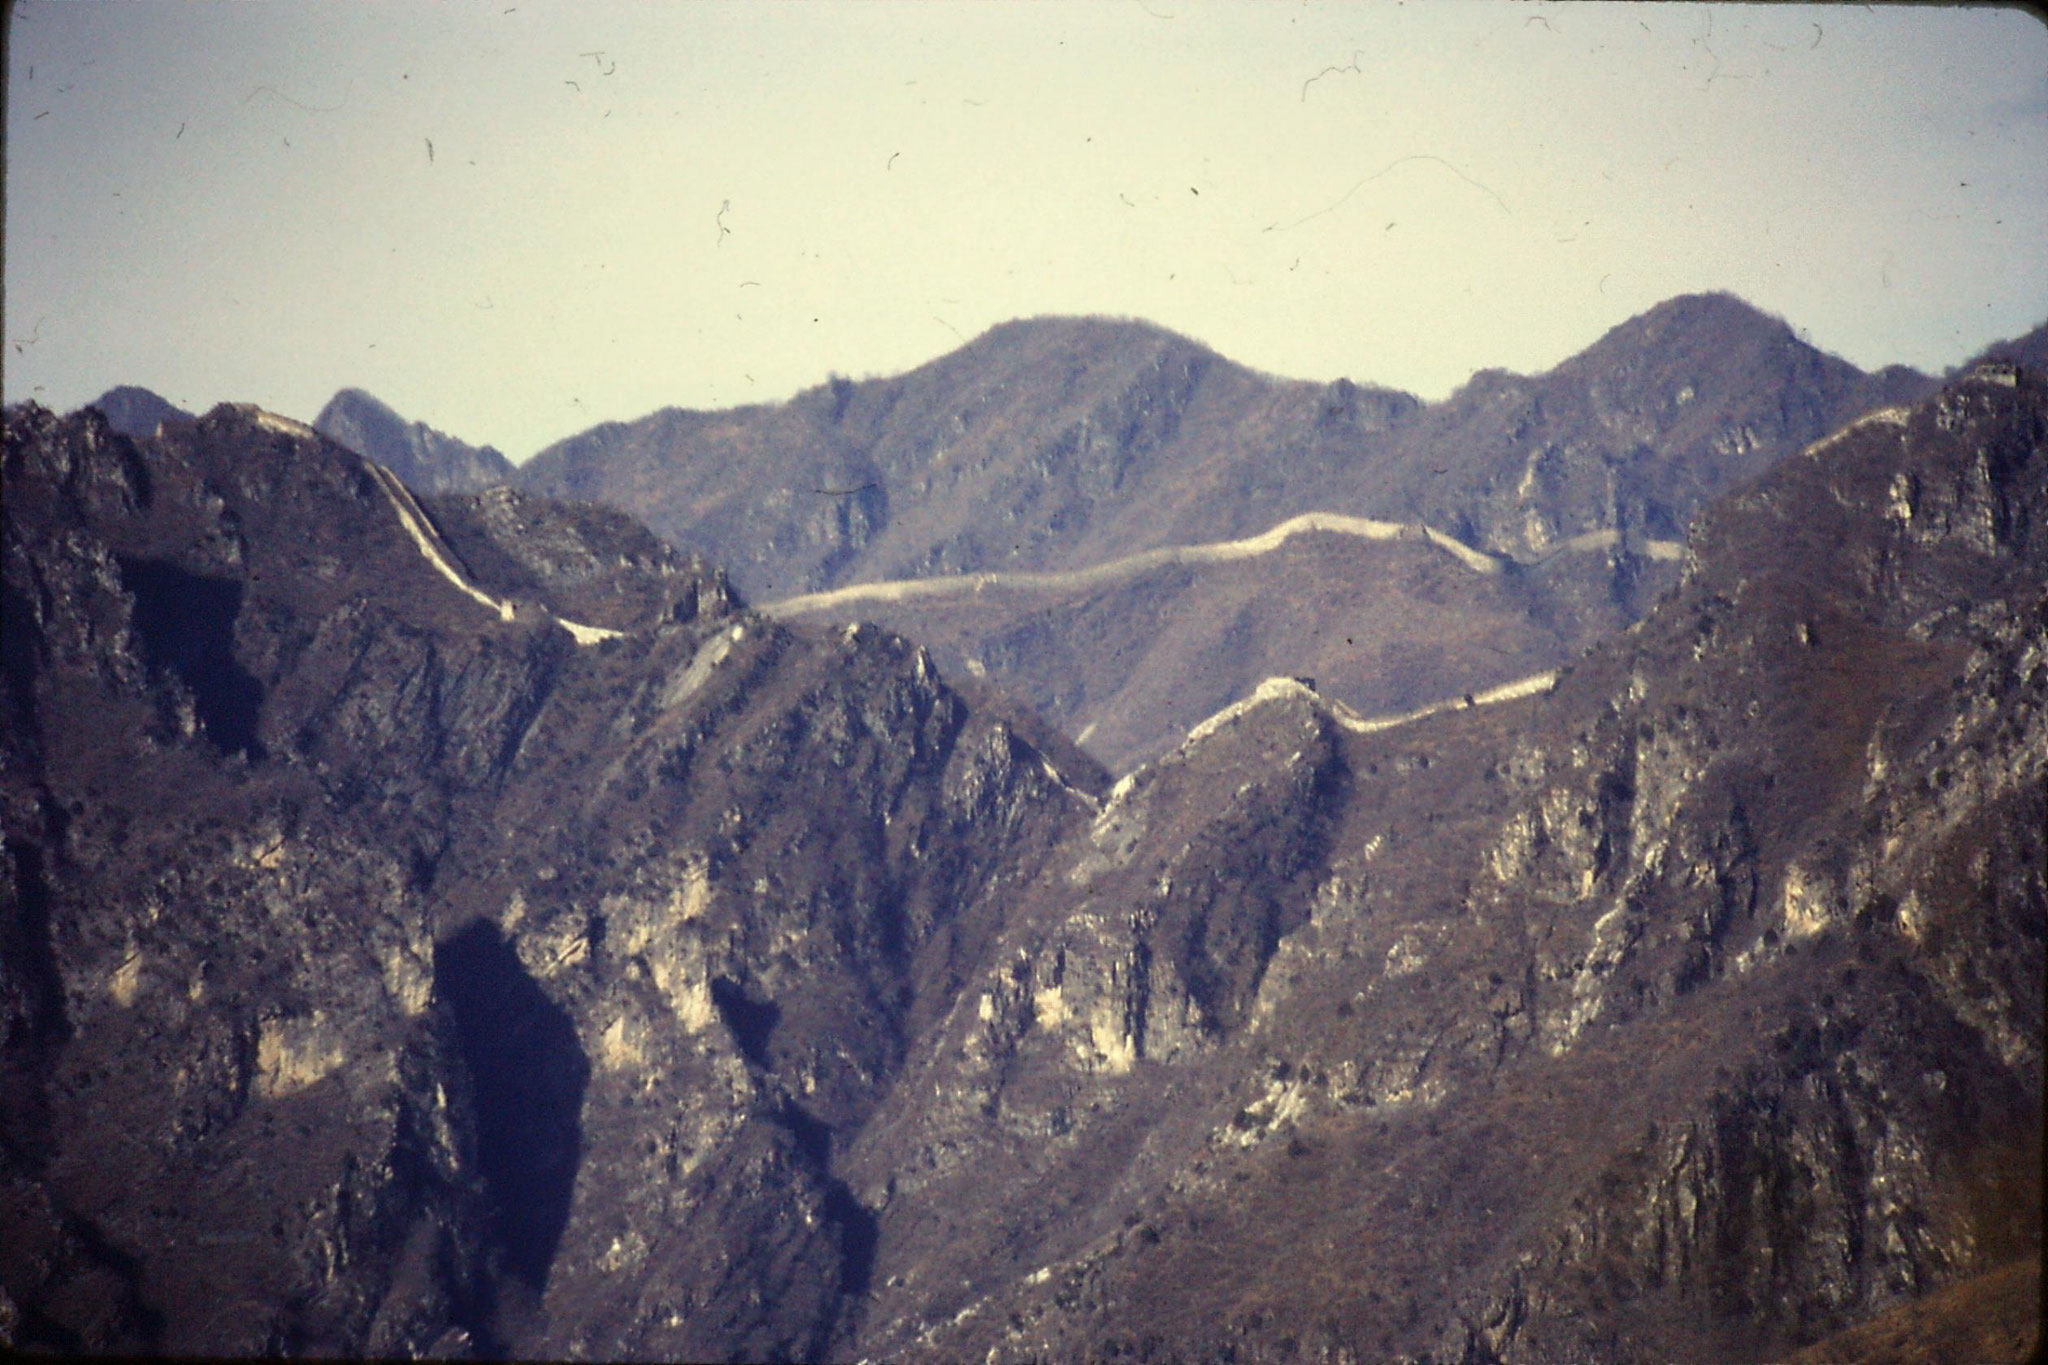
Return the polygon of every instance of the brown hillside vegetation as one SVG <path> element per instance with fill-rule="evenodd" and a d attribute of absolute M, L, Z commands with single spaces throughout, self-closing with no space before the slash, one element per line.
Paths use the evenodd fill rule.
<path fill-rule="evenodd" d="M 510 1355 L 521 1358 L 1536 1362 L 1773 1359 L 2039 1255 L 2043 1008 L 2048 904 L 2048 378 L 1989 365 L 1805 448 L 1696 518 L 1679 582 L 1640 619 L 1537 684 L 1383 726 L 1300 681 L 1270 678 L 1119 781 L 983 680 L 952 685 L 929 650 L 876 626 L 778 621 L 746 608 L 721 574 L 616 514 L 505 492 L 413 502 L 387 473 L 295 422 L 229 405 L 135 443 L 94 414 L 9 410 L 5 464 L 5 726 L 0 728 L 0 1329 L 15 1349 L 176 1354 Z"/>

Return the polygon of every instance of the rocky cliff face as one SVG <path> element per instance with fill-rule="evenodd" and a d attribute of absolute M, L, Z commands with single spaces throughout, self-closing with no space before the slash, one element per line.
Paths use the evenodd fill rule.
<path fill-rule="evenodd" d="M 314 420 L 313 427 L 322 434 L 392 470 L 410 488 L 421 495 L 469 492 L 509 482 L 513 475 L 513 465 L 494 447 L 475 447 L 419 422 L 406 420 L 382 401 L 357 388 L 337 391 Z"/>
<path fill-rule="evenodd" d="M 1547 1360 L 1769 1358 L 2038 1255 L 2048 807 L 2048 388 L 2035 372 L 1993 365 L 1811 447 L 1699 521 L 1674 595 L 1560 674 L 1384 726 L 1294 680 L 1274 679 L 1114 786 L 1068 742 L 886 631 L 780 625 L 745 610 L 720 575 L 614 515 L 503 491 L 416 503 L 385 473 L 291 422 L 231 407 L 137 445 L 88 415 L 10 411 L 6 462 L 5 847 L 0 1323 L 15 1344 L 95 1349 L 668 1358 Z"/>
<path fill-rule="evenodd" d="M 90 413 L 61 421 L 30 407 L 10 413 L 7 462 L 6 1034 L 5 1317 L 16 1344 L 189 1353 L 515 1350 L 523 1354 L 815 1356 L 870 1257 L 871 1217 L 833 1169 L 832 1136 L 855 1130 L 988 939 L 992 897 L 1084 803 L 1089 762 L 947 689 L 919 649 L 874 630 L 803 635 L 743 612 L 720 576 L 610 515 L 496 494 L 419 509 L 388 476 L 294 423 L 231 407 L 139 448 Z"/>
<path fill-rule="evenodd" d="M 1900 366 L 1869 375 L 1798 340 L 1789 326 L 1723 293 L 1675 298 L 1623 324 L 1547 374 L 1529 377 L 1486 371 L 1429 413 L 1428 429 L 1419 435 L 1429 454 L 1429 473 L 1410 460 L 1394 494 L 1418 515 L 1484 548 L 1529 559 L 1588 532 L 1615 530 L 1641 537 L 1680 538 L 1696 512 L 1722 493 L 1745 484 L 1792 452 L 1872 408 L 1921 396 L 1930 382 Z"/>
<path fill-rule="evenodd" d="M 959 1095 L 951 1111 L 892 1109 L 861 1150 L 876 1180 L 918 1172 L 916 1198 L 884 1206 L 869 1350 L 929 1358 L 1386 1359 L 1766 1358 L 1927 1289 L 2020 1259 L 2038 1246 L 2048 671 L 2043 592 L 2044 394 L 2036 377 L 1990 369 L 1915 410 L 1886 414 L 1796 459 L 1698 529 L 1684 586 L 1639 627 L 1593 652 L 1545 694 L 1363 734 L 1349 715 L 1297 685 L 1279 684 L 1120 787 L 956 1013 L 929 1090 Z"/>

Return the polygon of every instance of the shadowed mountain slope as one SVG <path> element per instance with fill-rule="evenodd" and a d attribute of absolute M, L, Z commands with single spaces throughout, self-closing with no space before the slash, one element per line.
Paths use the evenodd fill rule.
<path fill-rule="evenodd" d="M 387 474 L 295 422 L 225 406 L 138 447 L 90 412 L 62 421 L 32 407 L 9 411 L 6 467 L 5 897 L 0 932 L 5 1077 L 0 1156 L 0 1318 L 12 1346 L 182 1354 L 468 1354 L 814 1358 L 869 1264 L 870 1218 L 833 1174 L 831 1134 L 851 1134 L 987 946 L 1002 878 L 1025 875 L 1050 832 L 1086 813 L 1090 762 L 995 699 L 965 703 L 917 648 L 879 631 L 790 631 L 741 610 L 721 576 L 612 513 L 496 493 L 419 505 Z"/>
<path fill-rule="evenodd" d="M 511 463 L 493 447 L 475 447 L 419 422 L 408 422 L 380 400 L 358 388 L 337 391 L 314 420 L 313 427 L 327 437 L 391 469 L 408 487 L 421 494 L 468 492 L 507 482 L 514 472 Z"/>

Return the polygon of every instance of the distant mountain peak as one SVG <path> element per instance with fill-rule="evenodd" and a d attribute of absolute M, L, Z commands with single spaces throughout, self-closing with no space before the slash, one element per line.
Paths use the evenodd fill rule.
<path fill-rule="evenodd" d="M 1590 359 L 1617 349 L 1680 349 L 1703 348 L 1727 350 L 1792 343 L 1804 345 L 1788 321 L 1758 308 L 1726 290 L 1675 296 L 1613 327 L 1582 354 Z"/>
<path fill-rule="evenodd" d="M 387 404 L 361 388 L 347 387 L 338 391 L 323 408 L 313 424 L 317 431 L 392 470 L 405 483 L 419 493 L 468 492 L 502 483 L 512 477 L 512 465 L 496 448 L 472 446 L 421 422 L 407 420 Z"/>
<path fill-rule="evenodd" d="M 1245 370 L 1204 343 L 1149 320 L 1124 316 L 1046 314 L 1000 322 L 911 374 L 964 371 L 980 375 L 1011 371 L 1038 378 L 1045 367 L 1108 366 L 1127 370 L 1162 364 L 1191 363 L 1204 369 L 1215 364 Z"/>
<path fill-rule="evenodd" d="M 97 409 L 107 417 L 110 426 L 116 431 L 138 440 L 152 437 L 163 421 L 176 419 L 189 420 L 194 416 L 147 388 L 133 385 L 117 385 L 84 406 Z"/>
<path fill-rule="evenodd" d="M 1567 376 L 1610 367 L 1618 361 L 1633 367 L 1646 355 L 1721 354 L 1733 355 L 1787 342 L 1805 347 L 1788 321 L 1759 309 L 1733 293 L 1718 290 L 1675 296 L 1616 324 L 1588 346 L 1546 371 L 1528 374 L 1499 367 L 1481 367 L 1447 399 L 1447 403 L 1466 393 L 1490 394 L 1499 391 L 1515 391 L 1550 374 Z"/>
<path fill-rule="evenodd" d="M 359 387 L 348 386 L 337 391 L 322 410 L 323 415 L 333 412 L 348 411 L 366 412 L 401 424 L 405 421 L 395 410 L 374 395 Z"/>
<path fill-rule="evenodd" d="M 972 346 L 984 341 L 1010 340 L 1062 340 L 1087 341 L 1102 344 L 1127 344 L 1141 342 L 1176 344 L 1193 349 L 1209 350 L 1202 343 L 1148 319 L 1116 315 L 1094 314 L 1043 314 L 1001 322 L 989 328 L 968 344 Z"/>
<path fill-rule="evenodd" d="M 1674 296 L 1645 311 L 1637 320 L 1646 320 L 1670 317 L 1704 318 L 1727 321 L 1740 321 L 1772 328 L 1790 330 L 1789 324 L 1779 317 L 1755 306 L 1734 292 L 1726 290 L 1708 290 Z"/>

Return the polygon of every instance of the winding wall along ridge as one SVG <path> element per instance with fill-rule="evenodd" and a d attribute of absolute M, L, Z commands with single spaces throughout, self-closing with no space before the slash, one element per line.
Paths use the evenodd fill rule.
<path fill-rule="evenodd" d="M 409 489 L 388 468 L 358 453 L 363 463 L 392 506 L 400 522 L 424 558 L 444 578 L 462 593 L 495 612 L 501 620 L 512 621 L 516 614 L 515 603 L 490 596 L 468 581 L 456 564 L 452 550 L 443 541 Z M 323 440 L 317 431 L 299 422 L 257 408 L 254 418 L 259 426 L 285 434 Z M 554 620 L 582 646 L 622 636 L 622 631 L 586 625 L 557 616 Z"/>
<path fill-rule="evenodd" d="M 898 602 L 976 593 L 986 589 L 1059 590 L 1096 587 L 1138 576 L 1163 566 L 1223 563 L 1271 553 L 1295 535 L 1320 531 L 1379 541 L 1418 539 L 1445 552 L 1474 573 L 1498 574 L 1519 561 L 1481 551 L 1427 525 L 1371 519 L 1332 512 L 1314 511 L 1292 517 L 1256 536 L 1234 540 L 1157 548 L 1076 570 L 1040 572 L 1001 571 L 855 584 L 788 598 L 759 607 L 767 615 L 783 618 L 831 610 L 859 602 Z M 1532 563 L 1541 563 L 1560 553 L 1608 549 L 1620 541 L 1619 533 L 1608 529 L 1572 537 Z M 1650 559 L 1681 559 L 1684 547 L 1679 542 L 1650 540 L 1643 546 Z"/>
<path fill-rule="evenodd" d="M 1300 698 L 1322 709 L 1338 725 L 1355 733 L 1368 734 L 1405 725 L 1448 710 L 1490 705 L 1546 693 L 1555 687 L 1559 674 L 1557 670 L 1546 670 L 1459 697 L 1431 703 L 1403 713 L 1365 718 L 1344 702 L 1320 694 L 1301 679 L 1285 676 L 1268 677 L 1249 695 L 1230 704 L 1191 727 L 1181 744 L 1182 749 L 1198 742 L 1259 705 L 1284 698 Z"/>

